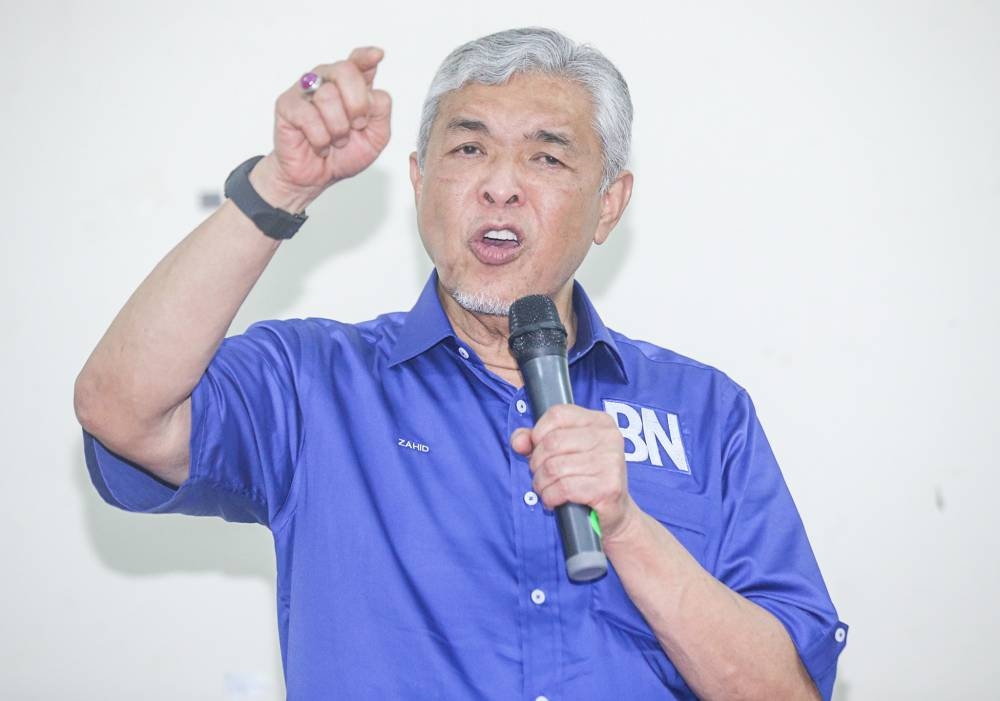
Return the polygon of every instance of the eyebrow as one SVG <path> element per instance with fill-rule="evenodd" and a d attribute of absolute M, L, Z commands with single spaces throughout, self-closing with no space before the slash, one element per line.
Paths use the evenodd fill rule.
<path fill-rule="evenodd" d="M 539 129 L 532 133 L 525 133 L 524 137 L 528 140 L 559 145 L 569 150 L 576 151 L 575 147 L 570 137 L 566 133 L 543 129 Z M 449 120 L 446 126 L 446 131 L 467 131 L 483 133 L 487 136 L 491 136 L 488 126 L 483 121 L 459 117 Z"/>

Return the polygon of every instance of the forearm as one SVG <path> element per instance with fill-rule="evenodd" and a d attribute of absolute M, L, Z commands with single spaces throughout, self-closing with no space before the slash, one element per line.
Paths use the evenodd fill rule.
<path fill-rule="evenodd" d="M 98 344 L 78 377 L 75 398 L 78 414 L 85 427 L 114 441 L 123 442 L 128 434 L 154 432 L 186 400 L 204 372 L 246 296 L 278 248 L 279 242 L 264 235 L 231 201 L 227 201 L 164 257 L 128 300 Z M 269 191 L 264 199 L 276 197 Z"/>
<path fill-rule="evenodd" d="M 818 699 L 819 695 L 783 625 L 769 612 L 731 590 L 709 574 L 658 521 L 636 509 L 636 517 L 611 540 L 605 539 L 605 549 L 629 596 L 646 619 L 666 653 L 695 694 L 704 699 Z"/>

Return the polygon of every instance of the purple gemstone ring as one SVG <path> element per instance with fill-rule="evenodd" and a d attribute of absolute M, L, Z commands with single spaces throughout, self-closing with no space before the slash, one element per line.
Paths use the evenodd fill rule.
<path fill-rule="evenodd" d="M 299 84 L 303 92 L 307 94 L 312 94 L 323 84 L 323 78 L 316 73 L 311 71 L 302 75 L 299 80 Z"/>

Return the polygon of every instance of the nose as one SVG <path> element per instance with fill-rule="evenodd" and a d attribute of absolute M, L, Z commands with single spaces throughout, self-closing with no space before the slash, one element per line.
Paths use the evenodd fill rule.
<path fill-rule="evenodd" d="M 520 176 L 514 163 L 497 161 L 491 164 L 481 186 L 481 200 L 488 205 L 494 205 L 501 204 L 505 206 L 510 206 L 522 204 L 524 199 L 524 193 Z"/>

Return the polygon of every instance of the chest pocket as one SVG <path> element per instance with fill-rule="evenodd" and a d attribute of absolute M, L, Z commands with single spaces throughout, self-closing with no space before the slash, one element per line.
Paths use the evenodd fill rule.
<path fill-rule="evenodd" d="M 669 481 L 676 478 L 671 475 L 644 475 L 647 469 L 640 466 L 629 466 L 629 488 L 632 498 L 643 511 L 656 519 L 673 534 L 686 550 L 704 566 L 705 562 L 707 515 L 705 497 L 677 490 Z M 656 639 L 654 634 L 639 611 L 628 596 L 613 566 L 609 566 L 607 576 L 592 585 L 593 596 L 592 605 L 594 614 L 632 633 Z"/>

